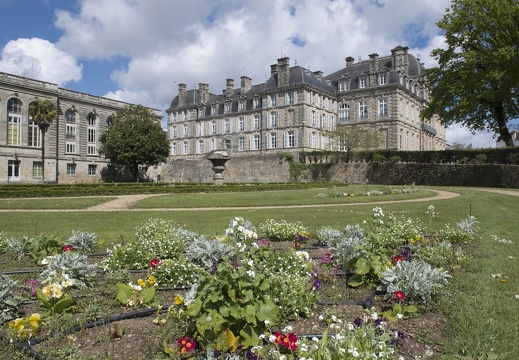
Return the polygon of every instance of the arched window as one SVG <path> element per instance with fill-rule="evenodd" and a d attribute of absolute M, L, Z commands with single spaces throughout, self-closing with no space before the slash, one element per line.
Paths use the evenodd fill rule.
<path fill-rule="evenodd" d="M 20 100 L 15 98 L 11 98 L 8 102 L 7 109 L 8 122 L 7 123 L 7 144 L 10 145 L 21 146 L 21 129 L 22 117 L 21 110 L 22 104 Z"/>

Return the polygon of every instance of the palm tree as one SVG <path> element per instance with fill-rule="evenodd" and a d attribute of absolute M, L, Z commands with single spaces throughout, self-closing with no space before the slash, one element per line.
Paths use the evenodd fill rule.
<path fill-rule="evenodd" d="M 41 146 L 42 152 L 42 172 L 43 182 L 45 182 L 45 135 L 52 122 L 57 116 L 57 108 L 55 104 L 47 99 L 42 100 L 38 99 L 29 105 L 29 114 L 33 122 L 37 125 L 41 132 L 42 138 L 42 142 Z"/>

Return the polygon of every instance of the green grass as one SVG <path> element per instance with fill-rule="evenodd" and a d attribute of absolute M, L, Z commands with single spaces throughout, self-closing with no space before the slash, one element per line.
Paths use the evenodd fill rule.
<path fill-rule="evenodd" d="M 465 188 L 437 188 L 460 193 L 460 197 L 442 200 L 426 200 L 422 202 L 394 203 L 377 205 L 363 202 L 388 200 L 392 197 L 364 198 L 339 198 L 356 203 L 333 206 L 322 206 L 322 201 L 335 199 L 319 199 L 314 196 L 321 190 L 304 190 L 303 194 L 310 194 L 306 201 L 313 202 L 316 207 L 237 210 L 229 209 L 207 210 L 186 209 L 152 210 L 140 210 L 116 212 L 86 212 L 74 211 L 52 212 L 5 212 L 0 214 L 0 230 L 9 236 L 35 235 L 41 233 L 69 237 L 73 229 L 94 232 L 107 243 L 133 240 L 136 226 L 151 217 L 171 219 L 190 230 L 209 235 L 222 234 L 233 217 L 242 216 L 256 225 L 269 218 L 303 222 L 312 232 L 323 226 L 332 226 L 338 228 L 370 219 L 373 207 L 380 206 L 386 213 L 391 212 L 417 219 L 437 230 L 443 228 L 447 222 L 455 227 L 457 222 L 471 214 L 479 221 L 480 237 L 466 247 L 471 257 L 461 270 L 454 275 L 450 289 L 446 291 L 441 306 L 448 319 L 448 333 L 444 340 L 442 359 L 515 359 L 519 351 L 518 313 L 519 300 L 514 296 L 519 295 L 519 244 L 517 218 L 519 211 L 519 197 L 497 194 Z M 193 203 L 232 206 L 245 206 L 264 204 L 276 205 L 296 204 L 303 193 L 287 191 L 280 193 L 275 191 L 249 194 L 220 194 L 223 198 L 208 196 L 214 194 L 203 194 L 191 196 Z M 147 200 L 147 205 L 174 202 L 180 195 L 169 195 Z M 428 205 L 434 205 L 437 216 L 430 218 L 426 213 Z M 510 245 L 494 240 L 492 236 L 513 241 Z M 499 273 L 506 277 L 505 283 L 491 276 Z M 404 195 L 402 199 L 411 198 Z"/>
<path fill-rule="evenodd" d="M 319 189 L 308 189 L 285 191 L 243 192 L 245 193 L 208 193 L 186 194 L 175 194 L 151 197 L 138 202 L 133 208 L 138 209 L 171 208 L 190 208 L 213 207 L 249 207 L 272 206 L 339 204 L 357 203 L 360 201 L 368 203 L 387 200 L 398 200 L 418 198 L 433 196 L 433 192 L 426 190 L 421 190 L 415 193 L 375 196 L 362 196 L 362 201 L 355 197 L 335 197 L 317 198 L 317 195 L 321 193 L 328 195 L 333 191 L 329 188 L 323 188 Z M 354 193 L 359 190 L 371 191 L 376 190 L 384 191 L 390 188 L 386 186 L 349 186 L 347 187 L 337 187 L 336 191 L 340 193 Z M 396 189 L 401 189 L 404 187 L 396 187 Z"/>
<path fill-rule="evenodd" d="M 58 198 L 32 199 L 0 199 L 0 209 L 5 210 L 57 210 L 78 209 L 82 209 L 98 205 L 114 198 L 104 197 L 87 198 L 83 197 L 81 198 Z"/>

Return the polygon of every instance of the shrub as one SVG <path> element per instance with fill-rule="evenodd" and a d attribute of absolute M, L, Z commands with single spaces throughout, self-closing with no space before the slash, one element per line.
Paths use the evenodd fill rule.
<path fill-rule="evenodd" d="M 74 250 L 88 252 L 93 252 L 95 249 L 98 243 L 97 235 L 95 233 L 91 233 L 80 231 L 76 231 L 72 230 L 72 236 L 67 240 L 67 244 L 72 246 Z"/>
<path fill-rule="evenodd" d="M 164 259 L 178 258 L 184 251 L 186 243 L 194 234 L 178 226 L 175 222 L 162 219 L 149 219 L 136 229 L 136 241 L 142 246 L 142 250 L 153 254 L 153 257 Z"/>
<path fill-rule="evenodd" d="M 317 239 L 318 245 L 330 247 L 337 243 L 343 238 L 344 234 L 339 230 L 329 227 L 323 227 L 317 231 Z"/>
<path fill-rule="evenodd" d="M 293 241 L 298 240 L 300 236 L 307 236 L 308 232 L 307 228 L 300 222 L 294 222 L 290 223 L 285 220 L 281 220 L 277 221 L 273 219 L 267 219 L 260 227 L 266 237 L 272 241 Z"/>
<path fill-rule="evenodd" d="M 216 269 L 216 265 L 224 259 L 229 257 L 233 251 L 233 247 L 217 239 L 213 240 L 204 236 L 197 236 L 188 243 L 186 249 L 186 257 L 192 262 L 202 267 L 207 270 Z"/>
<path fill-rule="evenodd" d="M 144 248 L 139 244 L 135 242 L 123 244 L 114 244 L 112 248 L 107 250 L 109 256 L 102 260 L 101 264 L 104 269 L 116 270 L 125 269 L 133 270 L 134 269 L 146 269 L 149 265 L 149 261 L 156 257 L 154 253 Z"/>
<path fill-rule="evenodd" d="M 400 261 L 395 266 L 387 268 L 380 276 L 380 280 L 385 287 L 388 294 L 392 294 L 399 290 L 403 292 L 407 298 L 414 300 L 420 300 L 425 303 L 431 301 L 434 296 L 438 294 L 441 289 L 448 284 L 448 280 L 451 276 L 446 272 L 438 268 L 434 268 L 423 260 L 418 259 L 413 261 Z"/>
<path fill-rule="evenodd" d="M 165 287 L 171 287 L 190 286 L 197 282 L 202 270 L 197 266 L 186 260 L 181 258 L 182 259 L 166 259 L 156 266 L 152 272 L 158 286 Z"/>

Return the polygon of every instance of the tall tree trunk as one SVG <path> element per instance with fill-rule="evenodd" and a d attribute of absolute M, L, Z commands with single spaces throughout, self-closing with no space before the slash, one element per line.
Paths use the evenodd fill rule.
<path fill-rule="evenodd" d="M 502 102 L 494 107 L 494 115 L 496 122 L 498 126 L 499 132 L 501 138 L 505 143 L 506 147 L 514 147 L 514 144 L 512 136 L 509 131 L 507 125 L 506 127 L 504 108 Z"/>
<path fill-rule="evenodd" d="M 41 131 L 42 139 L 42 157 L 41 155 L 42 161 L 42 182 L 45 183 L 45 133 L 42 129 Z"/>

